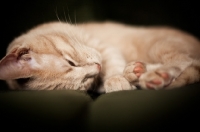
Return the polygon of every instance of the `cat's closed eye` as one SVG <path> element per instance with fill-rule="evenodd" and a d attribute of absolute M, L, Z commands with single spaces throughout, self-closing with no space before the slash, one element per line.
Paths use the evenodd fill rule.
<path fill-rule="evenodd" d="M 75 63 L 69 60 L 67 60 L 70 65 L 74 67 L 77 65 L 73 64 Z"/>

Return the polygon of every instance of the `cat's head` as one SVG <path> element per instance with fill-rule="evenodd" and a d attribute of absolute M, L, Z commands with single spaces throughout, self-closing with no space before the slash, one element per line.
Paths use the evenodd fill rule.
<path fill-rule="evenodd" d="M 94 80 L 100 72 L 101 68 L 101 57 L 99 53 L 94 49 L 86 46 L 89 40 L 84 37 L 84 34 L 80 33 L 80 31 L 71 25 L 63 23 L 50 23 L 37 27 L 25 34 L 20 36 L 13 41 L 9 46 L 7 50 L 7 54 L 0 62 L 0 80 L 6 80 L 12 89 L 21 89 L 40 90 L 44 89 L 48 90 L 57 89 L 74 89 L 87 90 L 92 84 Z"/>

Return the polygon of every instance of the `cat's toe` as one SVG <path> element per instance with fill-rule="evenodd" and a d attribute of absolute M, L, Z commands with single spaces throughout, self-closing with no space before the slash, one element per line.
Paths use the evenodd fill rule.
<path fill-rule="evenodd" d="M 139 84 L 141 88 L 146 89 L 161 89 L 167 86 L 172 82 L 173 78 L 173 76 L 169 73 L 165 71 L 150 71 L 152 72 L 148 72 L 142 75 L 139 80 Z"/>
<path fill-rule="evenodd" d="M 123 75 L 130 83 L 134 83 L 134 82 L 138 81 L 139 77 L 144 73 L 146 72 L 146 67 L 144 63 L 140 62 L 132 62 L 130 63 L 126 66 L 124 70 Z"/>
<path fill-rule="evenodd" d="M 127 90 L 132 90 L 137 88 L 135 86 L 130 84 L 124 77 L 120 75 L 115 75 L 117 76 L 114 76 L 106 80 L 104 84 L 104 88 L 107 94 L 108 93 L 116 91 Z"/>

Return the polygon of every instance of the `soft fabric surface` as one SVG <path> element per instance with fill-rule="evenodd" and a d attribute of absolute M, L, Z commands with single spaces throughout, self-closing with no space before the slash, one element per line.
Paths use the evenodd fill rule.
<path fill-rule="evenodd" d="M 172 90 L 157 90 L 159 91 L 149 90 L 122 91 L 99 95 L 90 93 L 90 97 L 86 92 L 66 90 L 52 91 L 0 91 L 0 105 L 1 107 L 0 112 L 1 128 L 9 129 L 13 128 L 21 130 L 29 129 L 38 130 L 69 130 L 69 129 L 73 130 L 90 131 L 94 132 L 99 131 L 129 131 L 127 130 L 136 131 L 156 131 L 189 130 L 198 129 L 198 121 L 200 117 L 199 111 L 200 99 L 200 84 L 196 83 L 185 87 Z M 10 127 L 7 127 L 8 123 Z"/>
<path fill-rule="evenodd" d="M 91 98 L 85 93 L 77 91 L 70 91 L 16 91 L 0 92 L 0 104 L 1 108 L 0 111 L 1 123 L 5 124 L 9 124 L 19 129 L 31 128 L 35 130 L 46 129 L 66 129 L 64 128 L 71 129 L 75 129 L 74 130 L 82 128 L 83 122 L 84 117 L 87 112 L 87 108 L 91 101 Z M 79 125 L 74 128 L 75 123 Z"/>
<path fill-rule="evenodd" d="M 166 131 L 183 130 L 187 129 L 189 130 L 193 129 L 198 128 L 198 124 L 196 120 L 198 120 L 200 116 L 199 112 L 200 108 L 200 89 L 196 87 L 196 88 L 191 85 L 190 87 L 186 87 L 182 89 L 170 90 L 150 91 L 152 90 L 144 91 L 146 90 L 132 91 L 128 92 L 126 91 L 118 92 L 105 95 L 99 97 L 91 106 L 89 114 L 89 126 L 90 130 L 102 132 L 103 131 L 129 131 L 127 130 L 136 131 L 134 130 L 143 131 Z"/>

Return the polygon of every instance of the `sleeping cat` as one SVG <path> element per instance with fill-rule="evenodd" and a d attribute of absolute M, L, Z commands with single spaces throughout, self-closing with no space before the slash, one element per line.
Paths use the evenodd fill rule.
<path fill-rule="evenodd" d="M 200 77 L 200 42 L 194 37 L 182 31 L 165 27 L 137 27 L 111 22 L 88 23 L 75 25 L 63 22 L 50 22 L 37 26 L 13 40 L 8 46 L 6 56 L 0 62 L 0 79 L 6 80 L 11 90 L 12 89 L 35 90 L 52 90 L 61 89 L 84 90 L 97 89 L 102 92 L 104 91 L 107 93 L 115 91 L 137 89 L 138 86 L 142 89 L 167 89 L 176 88 L 191 83 L 199 81 Z"/>

